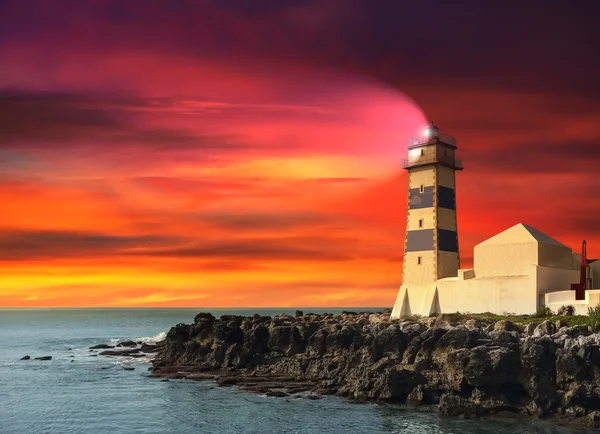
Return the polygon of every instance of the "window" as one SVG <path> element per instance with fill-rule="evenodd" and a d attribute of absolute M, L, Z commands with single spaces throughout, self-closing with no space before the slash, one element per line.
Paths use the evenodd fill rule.
<path fill-rule="evenodd" d="M 424 193 L 424 185 L 420 185 L 420 193 Z"/>
<path fill-rule="evenodd" d="M 424 219 L 420 219 L 419 222 L 419 228 L 422 228 L 424 223 Z"/>
<path fill-rule="evenodd" d="M 420 255 L 418 258 L 418 265 L 421 265 L 422 263 L 422 258 Z"/>
<path fill-rule="evenodd" d="M 424 156 L 424 149 L 421 149 L 421 156 Z"/>

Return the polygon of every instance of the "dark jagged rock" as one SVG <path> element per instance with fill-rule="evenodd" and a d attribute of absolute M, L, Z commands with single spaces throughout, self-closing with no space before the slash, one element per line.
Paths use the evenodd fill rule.
<path fill-rule="evenodd" d="M 219 320 L 206 313 L 198 314 L 191 325 L 180 324 L 170 329 L 164 342 L 142 346 L 144 352 L 156 352 L 151 375 L 165 379 L 180 378 L 216 381 L 219 386 L 236 386 L 246 391 L 274 396 L 292 396 L 313 399 L 321 395 L 335 394 L 359 401 L 380 401 L 404 403 L 412 405 L 437 405 L 443 414 L 469 417 L 508 411 L 571 419 L 582 425 L 600 427 L 600 334 L 591 332 L 588 326 L 558 327 L 550 321 L 524 326 L 508 321 L 493 322 L 475 319 L 464 320 L 460 315 L 441 315 L 436 318 L 391 320 L 389 311 L 380 314 L 344 312 L 340 315 L 301 313 L 268 317 L 257 315 L 246 317 L 223 315 Z M 117 351 L 120 355 L 130 351 L 133 357 L 138 349 Z M 112 351 L 104 351 L 101 355 L 117 355 Z"/>
<path fill-rule="evenodd" d="M 37 357 L 33 359 L 35 360 L 44 361 L 48 361 L 52 360 L 52 356 L 43 356 L 41 357 Z"/>
<path fill-rule="evenodd" d="M 143 343 L 140 348 L 139 350 L 142 352 L 147 353 L 151 353 L 156 352 L 160 350 L 161 346 L 157 345 L 147 344 L 148 343 Z"/>
<path fill-rule="evenodd" d="M 32 358 L 28 355 L 26 355 L 19 360 L 29 360 Z"/>
<path fill-rule="evenodd" d="M 140 354 L 140 350 L 138 349 L 130 349 L 126 350 L 110 350 L 104 351 L 99 353 L 99 355 L 104 356 L 127 356 L 132 357 L 139 356 L 143 356 L 143 354 Z"/>
<path fill-rule="evenodd" d="M 199 323 L 205 323 L 212 324 L 216 319 L 212 314 L 208 313 L 200 313 L 196 315 L 194 319 L 194 323 L 198 324 Z"/>
<path fill-rule="evenodd" d="M 537 337 L 548 336 L 554 334 L 556 331 L 556 324 L 549 320 L 546 320 L 536 327 L 533 333 L 533 336 Z"/>
<path fill-rule="evenodd" d="M 124 341 L 118 344 L 117 347 L 134 347 L 138 345 L 135 341 L 127 340 L 129 341 Z M 104 348 L 114 348 L 108 346 Z"/>
<path fill-rule="evenodd" d="M 90 350 L 105 349 L 111 349 L 116 347 L 110 345 L 104 344 L 99 344 L 94 346 L 93 346 L 89 348 Z"/>
<path fill-rule="evenodd" d="M 266 394 L 266 396 L 273 397 L 285 397 L 289 396 L 289 394 L 283 391 L 279 391 L 275 390 L 276 391 L 268 391 Z"/>

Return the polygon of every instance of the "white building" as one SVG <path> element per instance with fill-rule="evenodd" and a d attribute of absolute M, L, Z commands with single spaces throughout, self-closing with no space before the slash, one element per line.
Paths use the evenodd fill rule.
<path fill-rule="evenodd" d="M 587 313 L 587 307 L 600 302 L 600 291 L 586 291 L 584 300 L 575 300 L 575 291 L 571 290 L 571 284 L 579 283 L 581 272 L 581 255 L 553 238 L 528 225 L 518 224 L 474 247 L 474 268 L 460 269 L 455 199 L 455 173 L 462 169 L 462 164 L 455 158 L 456 140 L 440 133 L 438 128 L 432 123 L 423 139 L 413 139 L 409 149 L 409 157 L 402 166 L 408 170 L 408 186 L 407 227 L 404 254 L 402 283 L 392 313 L 393 318 L 415 314 L 427 316 L 432 314 L 457 312 L 511 314 L 533 314 L 541 306 L 547 306 L 554 310 L 566 304 L 574 305 L 578 313 Z M 589 261 L 587 287 L 592 289 L 600 280 L 600 261 Z"/>

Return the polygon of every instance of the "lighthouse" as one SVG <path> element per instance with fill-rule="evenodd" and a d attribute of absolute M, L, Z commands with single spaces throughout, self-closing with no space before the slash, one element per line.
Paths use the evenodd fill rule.
<path fill-rule="evenodd" d="M 457 276 L 460 265 L 456 211 L 456 172 L 463 169 L 461 161 L 456 158 L 456 139 L 440 132 L 441 131 L 432 121 L 421 137 L 410 137 L 407 158 L 403 160 L 402 167 L 408 171 L 408 194 L 402 278 L 401 287 L 394 308 L 392 316 L 397 317 L 417 312 L 424 314 L 437 313 L 439 303 L 434 283 L 439 279 Z"/>
<path fill-rule="evenodd" d="M 577 314 L 587 314 L 589 306 L 600 305 L 600 288 L 596 276 L 600 274 L 600 261 L 587 261 L 585 241 L 581 254 L 574 252 L 571 248 L 528 224 L 519 223 L 475 245 L 473 252 L 473 268 L 460 269 L 456 200 L 456 172 L 463 169 L 461 161 L 456 158 L 456 139 L 440 132 L 439 128 L 431 122 L 420 137 L 410 138 L 407 157 L 401 164 L 408 173 L 408 192 L 403 264 L 401 285 L 391 315 L 392 319 L 412 315 L 429 316 L 434 314 L 459 312 L 532 315 L 542 306 L 555 311 L 568 303 L 573 306 Z"/>

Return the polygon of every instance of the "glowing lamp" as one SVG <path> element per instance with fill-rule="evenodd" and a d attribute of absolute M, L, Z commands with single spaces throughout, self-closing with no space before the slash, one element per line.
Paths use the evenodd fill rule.
<path fill-rule="evenodd" d="M 435 138 L 439 137 L 439 129 L 432 121 L 429 126 L 426 128 L 424 133 L 426 138 Z"/>

